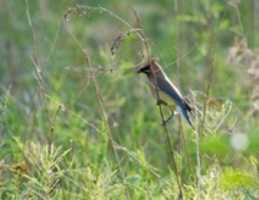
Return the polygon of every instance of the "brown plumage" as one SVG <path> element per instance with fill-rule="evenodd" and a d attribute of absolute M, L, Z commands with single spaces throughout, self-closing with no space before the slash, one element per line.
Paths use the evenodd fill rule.
<path fill-rule="evenodd" d="M 137 73 L 144 73 L 147 77 L 149 81 L 151 90 L 153 94 L 157 99 L 158 103 L 162 103 L 170 105 L 172 101 L 175 103 L 177 112 L 179 112 L 184 119 L 186 119 L 190 126 L 193 127 L 189 115 L 192 110 L 191 106 L 187 103 L 183 96 L 177 88 L 170 80 L 165 73 L 160 65 L 153 59 L 151 61 L 144 65 L 136 68 Z"/>

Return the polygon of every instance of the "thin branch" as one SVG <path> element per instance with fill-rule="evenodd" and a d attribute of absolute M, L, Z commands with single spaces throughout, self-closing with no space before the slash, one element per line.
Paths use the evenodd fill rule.
<path fill-rule="evenodd" d="M 204 86 L 205 88 L 205 98 L 203 104 L 202 114 L 202 118 L 199 123 L 198 127 L 198 131 L 194 131 L 196 132 L 196 151 L 197 169 L 196 167 L 197 173 L 197 178 L 198 194 L 200 199 L 201 191 L 201 166 L 200 145 L 200 136 L 203 135 L 205 128 L 207 114 L 208 98 L 209 98 L 212 85 L 214 68 L 214 53 L 213 55 L 215 40 L 215 36 L 213 28 L 213 23 L 214 19 L 209 15 L 207 18 L 207 25 L 209 37 L 207 43 L 208 41 L 208 49 L 206 57 L 206 68 L 208 69 L 206 72 L 207 81 L 206 81 Z"/>
<path fill-rule="evenodd" d="M 106 8 L 100 6 L 94 7 L 96 6 L 90 6 L 77 4 L 75 8 L 76 9 L 84 9 L 86 12 L 91 10 L 95 11 L 99 11 L 100 14 L 104 13 L 107 14 L 118 21 L 125 26 L 131 30 L 132 30 L 136 29 L 128 22 L 121 17 L 110 10 Z M 151 55 L 151 49 L 149 44 L 142 31 L 143 30 L 139 30 L 134 32 L 137 36 L 141 42 L 143 46 L 144 55 L 146 60 L 150 58 L 149 56 Z"/>
<path fill-rule="evenodd" d="M 166 121 L 162 108 L 162 105 L 160 104 L 158 104 L 159 111 L 163 128 L 164 131 L 166 135 L 166 139 L 169 151 L 169 152 L 171 156 L 169 156 L 173 169 L 174 172 L 176 177 L 176 180 L 179 191 L 178 199 L 180 200 L 184 199 L 183 194 L 183 192 L 181 180 L 177 166 L 175 152 L 174 154 L 173 147 L 173 146 L 170 139 L 170 136 Z M 157 100 L 160 100 L 159 90 L 156 82 L 155 87 L 156 96 Z M 157 82 L 157 79 L 154 80 Z M 153 71 L 152 73 L 154 73 Z"/>
<path fill-rule="evenodd" d="M 162 105 L 158 105 L 159 109 L 159 111 L 163 128 L 166 135 L 166 139 L 169 151 L 170 155 L 171 154 L 170 158 L 172 165 L 176 178 L 177 183 L 179 191 L 179 194 L 178 199 L 180 200 L 184 199 L 183 196 L 183 191 L 181 182 L 181 178 L 180 178 L 178 169 L 177 167 L 176 158 L 175 154 L 173 150 L 173 146 L 171 142 L 169 132 L 167 127 L 166 122 L 162 108 Z"/>

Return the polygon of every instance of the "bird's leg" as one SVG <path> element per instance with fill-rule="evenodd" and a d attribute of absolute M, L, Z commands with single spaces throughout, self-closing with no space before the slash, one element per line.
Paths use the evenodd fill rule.
<path fill-rule="evenodd" d="M 159 106 L 163 105 L 170 108 L 170 107 L 167 102 L 166 102 L 160 98 L 157 98 L 157 103 L 156 101 L 157 106 Z M 166 125 L 169 120 L 174 116 L 174 113 L 172 113 L 167 119 L 162 122 L 163 127 L 165 125 Z"/>
<path fill-rule="evenodd" d="M 173 111 L 171 114 L 167 119 L 163 121 L 163 125 L 166 125 L 175 115 L 175 113 Z"/>
<path fill-rule="evenodd" d="M 175 105 L 167 104 L 167 106 L 171 112 L 171 114 L 165 121 L 164 119 L 163 125 L 165 125 L 172 119 L 173 119 L 176 113 L 176 111 L 175 113 L 176 109 Z"/>

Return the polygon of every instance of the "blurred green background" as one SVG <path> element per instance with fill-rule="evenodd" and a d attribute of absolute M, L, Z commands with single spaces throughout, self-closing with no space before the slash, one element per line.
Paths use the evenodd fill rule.
<path fill-rule="evenodd" d="M 162 127 L 158 108 L 150 92 L 145 78 L 132 72 L 131 68 L 144 61 L 142 44 L 133 32 L 125 34 L 135 29 L 141 29 L 151 47 L 152 56 L 156 57 L 170 78 L 193 103 L 200 111 L 195 120 L 196 132 L 190 129 L 186 123 L 175 119 L 168 124 L 169 131 L 185 199 L 259 199 L 259 193 L 259 86 L 259 53 L 258 20 L 259 2 L 255 0 L 195 0 L 191 1 L 171 0 L 134 0 L 130 1 L 112 0 L 107 1 L 65 0 L 54 1 L 48 0 L 0 0 L 0 148 L 0 199 L 176 199 L 179 191 L 174 170 L 170 162 L 172 155 L 168 153 L 168 139 Z M 116 51 L 112 55 L 111 48 L 115 43 Z M 201 161 L 201 167 L 197 162 L 197 155 Z M 118 37 L 123 35 L 122 40 L 117 41 Z"/>

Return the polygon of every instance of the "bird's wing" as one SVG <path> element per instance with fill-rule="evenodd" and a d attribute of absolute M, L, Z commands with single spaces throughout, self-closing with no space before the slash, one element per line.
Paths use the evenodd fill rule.
<path fill-rule="evenodd" d="M 185 100 L 179 91 L 166 77 L 165 79 L 159 78 L 157 80 L 157 84 L 160 90 L 173 99 L 177 105 L 178 111 L 187 121 L 191 127 L 193 127 L 192 124 L 189 114 L 190 111 L 191 113 L 191 108 Z"/>
<path fill-rule="evenodd" d="M 184 103 L 185 102 L 181 94 L 175 86 L 166 78 L 157 78 L 157 85 L 161 91 L 165 93 L 165 94 L 169 96 L 174 100 L 177 105 L 182 106 Z"/>

